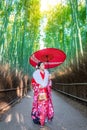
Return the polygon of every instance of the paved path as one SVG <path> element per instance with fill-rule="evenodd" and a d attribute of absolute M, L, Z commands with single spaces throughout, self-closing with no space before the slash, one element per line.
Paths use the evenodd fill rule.
<path fill-rule="evenodd" d="M 87 130 L 87 109 L 86 107 L 81 105 L 81 104 L 75 102 L 61 94 L 54 91 L 53 92 L 52 94 L 54 107 L 55 115 L 55 116 L 52 122 L 51 123 L 47 123 L 44 128 L 40 128 L 40 126 L 34 124 L 31 119 L 31 110 L 32 106 L 33 92 L 31 92 L 33 91 L 29 92 L 27 96 L 21 100 L 21 102 L 17 104 L 11 109 L 7 112 L 5 114 L 3 117 L 1 122 L 0 123 L 0 130 Z"/>

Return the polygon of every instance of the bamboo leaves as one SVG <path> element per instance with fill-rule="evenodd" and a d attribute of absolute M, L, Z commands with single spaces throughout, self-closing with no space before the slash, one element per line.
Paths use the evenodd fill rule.
<path fill-rule="evenodd" d="M 0 6 L 0 38 L 0 54 L 3 56 L 0 56 L 0 60 L 4 63 L 8 61 L 11 66 L 17 68 L 15 67 L 22 68 L 25 72 L 29 71 L 29 65 L 28 60 L 29 56 L 33 51 L 34 50 L 39 46 L 38 43 L 39 27 L 40 13 L 39 9 L 40 7 L 39 0 L 34 0 L 36 1 L 30 0 L 12 0 L 14 1 L 8 0 L 2 0 Z M 37 47 L 36 45 L 37 42 Z"/>
<path fill-rule="evenodd" d="M 29 65 L 28 60 L 29 57 L 32 53 L 40 48 L 40 46 L 39 42 L 41 37 L 40 35 L 40 31 L 41 21 L 44 17 L 47 19 L 47 23 L 45 28 L 44 29 L 44 34 L 45 34 L 43 39 L 45 44 L 45 47 L 55 47 L 63 50 L 67 55 L 67 59 L 66 61 L 67 65 L 70 63 L 76 63 L 79 70 L 79 55 L 83 56 L 83 52 L 87 43 L 87 0 L 65 0 L 65 4 L 61 2 L 62 3 L 58 4 L 53 8 L 51 8 L 43 13 L 40 12 L 40 1 L 38 0 L 3 0 L 1 1 L 0 2 L 0 61 L 4 63 L 7 62 L 13 67 L 23 68 L 25 72 L 32 70 Z M 75 58 L 76 56 L 76 60 L 74 60 Z"/>
<path fill-rule="evenodd" d="M 50 13 L 48 11 L 47 19 L 48 17 L 48 22 L 46 27 L 45 29 L 46 35 L 44 40 L 46 44 L 45 45 L 49 47 L 51 46 L 48 44 L 52 44 L 52 47 L 56 47 L 61 49 L 65 51 L 67 55 L 67 64 L 71 63 L 71 62 L 77 64 L 77 68 L 79 69 L 79 57 L 80 55 L 83 56 L 83 51 L 85 44 L 82 43 L 84 42 L 83 39 L 87 40 L 86 39 L 86 36 L 83 35 L 85 30 L 84 31 L 85 25 L 86 27 L 85 20 L 86 20 L 84 16 L 83 17 L 81 15 L 85 14 L 86 10 L 85 6 L 84 1 L 73 0 L 67 1 L 69 0 L 66 0 L 66 4 L 64 6 L 62 3 L 57 5 Z M 76 61 L 75 59 L 76 56 Z M 80 18 L 82 17 L 82 19 Z"/>

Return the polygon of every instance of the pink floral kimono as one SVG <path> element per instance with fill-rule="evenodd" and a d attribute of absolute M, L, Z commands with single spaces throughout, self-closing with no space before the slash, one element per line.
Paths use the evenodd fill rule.
<path fill-rule="evenodd" d="M 41 73 L 39 69 L 35 71 L 33 75 L 32 81 L 31 84 L 32 82 L 32 87 L 34 91 L 34 97 L 32 111 L 31 113 L 33 121 L 35 122 L 33 123 L 44 125 L 46 119 L 47 120 L 52 120 L 54 115 L 54 111 L 52 102 L 51 93 L 51 86 L 52 84 L 50 79 L 49 81 L 49 74 L 47 70 L 44 71 L 44 74 Z M 41 88 L 39 88 L 39 85 L 44 86 Z"/>

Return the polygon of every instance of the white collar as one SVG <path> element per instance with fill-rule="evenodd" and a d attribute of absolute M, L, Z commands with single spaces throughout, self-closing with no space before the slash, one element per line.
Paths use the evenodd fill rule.
<path fill-rule="evenodd" d="M 43 80 L 40 73 L 40 70 L 39 69 L 37 70 L 33 73 L 33 77 L 37 83 L 44 87 L 46 87 L 48 85 L 48 81 L 49 73 L 46 69 L 44 70 L 45 74 L 45 76 Z"/>

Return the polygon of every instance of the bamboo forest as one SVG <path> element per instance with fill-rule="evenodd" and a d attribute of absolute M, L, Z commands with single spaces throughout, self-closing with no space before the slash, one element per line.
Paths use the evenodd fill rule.
<path fill-rule="evenodd" d="M 27 89 L 31 90 L 31 86 L 30 88 L 32 74 L 35 68 L 30 65 L 29 61 L 29 57 L 35 52 L 41 49 L 46 48 L 56 48 L 62 50 L 66 55 L 66 59 L 63 64 L 52 69 L 50 69 L 50 73 L 52 73 L 53 77 L 53 86 L 57 86 L 55 83 L 63 83 L 62 85 L 57 85 L 59 90 L 67 92 L 84 99 L 87 101 L 87 86 L 86 88 L 87 82 L 87 0 L 0 0 L 0 103 L 4 97 L 4 102 L 8 102 L 16 98 L 22 97 L 24 93 L 27 93 Z M 79 85 L 67 86 L 62 86 L 65 84 L 79 83 Z M 20 88 L 25 88 L 22 92 Z M 13 91 L 8 91 L 12 89 Z M 28 87 L 26 90 L 26 86 Z M 10 97 L 9 99 L 9 95 L 11 95 Z M 8 96 L 8 101 L 7 99 Z"/>

